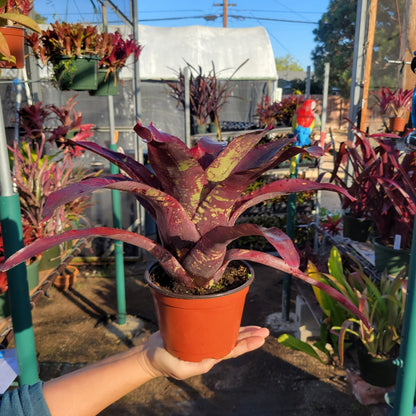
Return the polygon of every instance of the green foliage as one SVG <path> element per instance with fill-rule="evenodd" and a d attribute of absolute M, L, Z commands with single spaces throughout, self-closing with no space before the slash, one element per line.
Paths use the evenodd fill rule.
<path fill-rule="evenodd" d="M 342 96 L 349 97 L 351 79 L 356 16 L 357 0 L 350 1 L 338 0 L 331 0 L 328 10 L 318 22 L 318 26 L 313 32 L 317 45 L 312 53 L 312 57 L 315 68 L 315 74 L 318 78 L 323 79 L 325 62 L 330 62 L 330 85 L 339 89 Z"/>
<path fill-rule="evenodd" d="M 275 58 L 276 70 L 278 71 L 282 71 L 286 70 L 291 71 L 304 71 L 304 70 L 300 64 L 295 60 L 295 58 L 288 54 L 282 57 L 277 57 Z"/>
<path fill-rule="evenodd" d="M 325 364 L 325 362 L 319 355 L 314 347 L 306 342 L 302 341 L 291 335 L 286 333 L 279 336 L 278 342 L 285 346 L 294 350 L 301 351 L 320 361 L 321 363 Z"/>
<path fill-rule="evenodd" d="M 313 31 L 317 45 L 312 54 L 315 70 L 315 74 L 319 79 L 323 79 L 325 61 L 330 63 L 330 85 L 338 89 L 343 97 L 348 97 L 350 92 L 356 19 L 357 0 L 350 1 L 336 0 L 331 0 L 328 10 L 319 21 L 318 27 Z M 388 0 L 380 0 L 378 4 L 377 23 L 375 31 L 371 79 L 371 88 L 377 88 L 381 86 L 387 86 L 391 88 L 397 87 L 397 66 L 386 64 L 385 57 L 392 59 L 399 59 L 400 43 L 399 33 L 400 21 L 404 14 L 404 0 L 398 0 L 400 17 L 397 13 L 396 3 Z"/>

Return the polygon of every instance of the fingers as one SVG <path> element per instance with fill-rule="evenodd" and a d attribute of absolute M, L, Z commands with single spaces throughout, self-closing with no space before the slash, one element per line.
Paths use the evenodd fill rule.
<path fill-rule="evenodd" d="M 265 343 L 265 339 L 269 334 L 269 330 L 266 328 L 252 326 L 240 328 L 240 332 L 238 337 L 236 346 L 234 348 L 225 358 L 226 359 L 235 358 L 241 355 L 259 348 Z"/>

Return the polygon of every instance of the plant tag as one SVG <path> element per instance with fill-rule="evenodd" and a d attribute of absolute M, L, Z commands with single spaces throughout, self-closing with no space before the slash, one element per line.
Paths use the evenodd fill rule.
<path fill-rule="evenodd" d="M 7 390 L 18 374 L 18 370 L 16 354 L 16 349 L 6 349 L 4 350 L 0 350 L 0 394 L 3 394 Z"/>
<path fill-rule="evenodd" d="M 401 241 L 401 235 L 397 234 L 396 233 L 394 240 L 394 248 L 395 250 L 399 250 L 400 249 Z"/>

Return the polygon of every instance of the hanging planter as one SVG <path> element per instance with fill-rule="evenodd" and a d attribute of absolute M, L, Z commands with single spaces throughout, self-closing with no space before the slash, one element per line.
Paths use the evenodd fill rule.
<path fill-rule="evenodd" d="M 4 68 L 17 68 L 19 69 L 24 68 L 24 29 L 20 27 L 12 26 L 3 26 L 5 27 L 0 27 L 0 31 L 6 39 L 11 55 L 15 57 L 16 62 L 15 63 L 3 61 L 2 66 Z"/>
<path fill-rule="evenodd" d="M 241 322 L 245 299 L 250 286 L 254 278 L 254 271 L 248 264 L 244 263 L 250 276 L 246 283 L 237 288 L 227 292 L 210 295 L 177 295 L 156 285 L 152 280 L 151 275 L 159 264 L 155 262 L 148 267 L 145 273 L 145 278 L 150 287 L 154 302 L 159 325 L 165 348 L 174 356 L 186 361 L 198 362 L 206 358 L 221 358 L 227 355 L 235 345 Z"/>
<path fill-rule="evenodd" d="M 54 58 L 54 72 L 57 83 L 60 90 L 96 90 L 98 85 L 98 62 L 99 58 L 95 56 L 84 55 L 79 57 L 70 57 L 62 55 Z"/>
<path fill-rule="evenodd" d="M 92 96 L 110 96 L 117 95 L 119 90 L 119 71 L 117 71 L 115 76 L 113 72 L 109 72 L 104 68 L 98 68 L 98 75 L 97 90 L 90 90 L 89 93 Z"/>

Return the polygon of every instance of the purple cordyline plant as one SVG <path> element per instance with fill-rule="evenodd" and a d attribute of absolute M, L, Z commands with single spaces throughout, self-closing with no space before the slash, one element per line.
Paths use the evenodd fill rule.
<path fill-rule="evenodd" d="M 102 156 L 120 168 L 125 173 L 87 179 L 51 194 L 45 207 L 45 217 L 50 217 L 56 208 L 74 199 L 103 188 L 120 190 L 132 193 L 155 220 L 158 226 L 161 244 L 127 230 L 102 227 L 68 231 L 56 236 L 41 239 L 11 256 L 0 268 L 5 270 L 50 247 L 72 239 L 95 236 L 113 238 L 145 249 L 157 259 L 159 263 L 172 278 L 189 288 L 212 286 L 219 281 L 228 264 L 235 260 L 253 261 L 281 270 L 320 288 L 361 318 L 365 319 L 356 307 L 336 290 L 310 278 L 299 269 L 300 261 L 299 255 L 290 238 L 278 228 L 266 228 L 250 223 L 236 224 L 237 218 L 248 208 L 265 200 L 299 191 L 324 189 L 348 195 L 346 191 L 336 185 L 300 179 L 280 179 L 242 196 L 243 191 L 266 171 L 300 153 L 321 156 L 323 150 L 316 146 L 303 149 L 292 146 L 293 138 L 284 138 L 263 144 L 258 144 L 269 129 L 256 131 L 237 137 L 227 145 L 202 138 L 195 148 L 190 149 L 178 138 L 160 131 L 152 125 L 145 127 L 139 122 L 134 128 L 136 132 L 147 144 L 149 161 L 154 173 L 129 156 L 106 149 L 92 142 L 84 141 L 74 143 L 68 140 L 68 144 L 80 146 Z M 237 238 L 251 235 L 263 236 L 274 246 L 281 258 L 258 251 L 238 249 L 227 250 L 227 245 Z"/>

